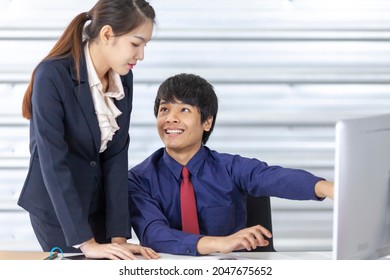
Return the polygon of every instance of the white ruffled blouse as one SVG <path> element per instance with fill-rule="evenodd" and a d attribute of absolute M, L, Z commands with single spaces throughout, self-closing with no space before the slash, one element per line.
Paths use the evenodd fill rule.
<path fill-rule="evenodd" d="M 119 75 L 112 70 L 109 70 L 108 76 L 109 80 L 109 85 L 107 92 L 103 92 L 103 86 L 96 72 L 89 53 L 88 42 L 84 49 L 86 60 L 86 65 L 88 74 L 88 78 L 95 110 L 97 117 L 101 133 L 101 143 L 99 153 L 103 152 L 107 147 L 108 141 L 111 141 L 116 131 L 120 129 L 115 119 L 122 113 L 115 105 L 112 99 L 122 100 L 125 96 L 123 86 Z"/>

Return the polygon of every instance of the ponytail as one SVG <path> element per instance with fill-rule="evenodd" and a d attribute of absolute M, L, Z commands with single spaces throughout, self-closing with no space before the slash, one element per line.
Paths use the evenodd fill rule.
<path fill-rule="evenodd" d="M 90 17 L 88 13 L 84 12 L 75 17 L 68 26 L 54 46 L 48 54 L 43 60 L 46 60 L 52 58 L 62 58 L 70 56 L 74 58 L 77 77 L 79 81 L 80 77 L 80 60 L 83 47 L 83 31 L 85 23 L 89 20 Z M 26 90 L 23 98 L 22 109 L 22 116 L 27 119 L 31 119 L 32 113 L 32 97 L 33 85 L 36 71 L 37 67 L 32 72 L 31 79 Z"/>
<path fill-rule="evenodd" d="M 74 60 L 76 69 L 77 79 L 80 80 L 80 62 L 82 55 L 84 43 L 89 40 L 93 40 L 99 36 L 100 31 L 103 26 L 107 25 L 111 26 L 116 36 L 125 34 L 133 30 L 142 24 L 147 20 L 151 20 L 154 24 L 155 14 L 154 9 L 150 6 L 148 2 L 144 0 L 99 0 L 91 10 L 80 14 L 74 18 L 47 56 L 43 59 L 71 57 Z M 31 119 L 32 113 L 32 104 L 31 100 L 33 92 L 33 85 L 37 67 L 32 71 L 32 76 L 23 99 L 22 110 L 23 117 L 27 119 Z M 92 21 L 88 25 L 84 26 L 88 20 Z"/>

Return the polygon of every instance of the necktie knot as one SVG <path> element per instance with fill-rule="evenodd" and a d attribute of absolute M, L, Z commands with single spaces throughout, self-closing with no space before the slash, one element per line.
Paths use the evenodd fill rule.
<path fill-rule="evenodd" d="M 182 177 L 185 178 L 189 178 L 189 172 L 188 168 L 184 166 L 182 170 Z"/>

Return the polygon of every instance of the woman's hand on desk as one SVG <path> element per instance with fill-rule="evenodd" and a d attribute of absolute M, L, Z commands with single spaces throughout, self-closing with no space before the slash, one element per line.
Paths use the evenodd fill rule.
<path fill-rule="evenodd" d="M 245 249 L 249 251 L 257 247 L 262 246 L 267 246 L 270 242 L 264 238 L 263 234 L 270 239 L 273 235 L 265 228 L 259 225 L 243 229 L 231 235 L 222 237 L 210 236 L 205 236 L 198 240 L 197 249 L 199 253 L 204 255 L 207 254 L 220 252 L 221 253 L 229 253 L 236 250 L 240 250 Z"/>
<path fill-rule="evenodd" d="M 123 260 L 130 260 L 137 259 L 134 254 L 140 254 L 146 259 L 155 259 L 159 258 L 158 254 L 154 251 L 152 249 L 141 246 L 140 245 L 127 243 L 122 241 L 126 241 L 124 238 L 122 239 L 112 239 L 113 243 L 103 244 L 99 244 L 93 239 L 83 243 L 80 248 L 84 255 L 88 258 L 96 259 L 100 259 Z"/>
<path fill-rule="evenodd" d="M 111 241 L 113 243 L 122 244 L 120 245 L 124 246 L 129 249 L 132 253 L 141 255 L 146 259 L 157 259 L 161 257 L 152 249 L 148 247 L 144 247 L 137 244 L 127 243 L 127 239 L 122 237 L 115 237 L 117 238 L 112 238 Z"/>
<path fill-rule="evenodd" d="M 145 259 L 157 259 L 161 257 L 152 249 L 147 247 L 144 247 L 137 244 L 126 243 L 121 245 L 124 246 L 130 250 L 133 253 L 142 255 Z"/>

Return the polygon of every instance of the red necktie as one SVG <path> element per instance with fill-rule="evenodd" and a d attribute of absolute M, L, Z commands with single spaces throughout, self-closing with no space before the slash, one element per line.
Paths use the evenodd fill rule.
<path fill-rule="evenodd" d="M 182 230 L 189 233 L 199 234 L 199 230 L 197 213 L 195 197 L 194 192 L 193 185 L 189 178 L 189 172 L 187 167 L 183 167 L 182 174 L 183 179 L 182 180 L 180 190 L 181 209 L 182 225 Z"/>

